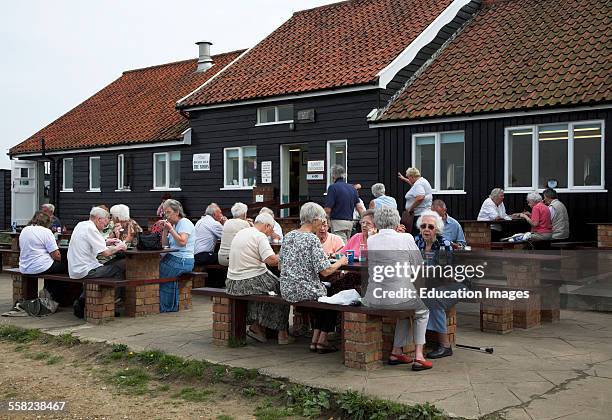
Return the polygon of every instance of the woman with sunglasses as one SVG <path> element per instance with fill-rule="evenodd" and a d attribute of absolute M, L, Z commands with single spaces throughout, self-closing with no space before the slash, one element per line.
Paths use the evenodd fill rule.
<path fill-rule="evenodd" d="M 420 232 L 415 238 L 416 244 L 423 254 L 425 265 L 440 265 L 440 255 L 446 254 L 446 262 L 450 262 L 452 257 L 453 248 L 452 243 L 442 236 L 444 229 L 444 223 L 440 215 L 434 211 L 429 210 L 422 213 L 417 222 Z M 426 355 L 427 359 L 433 359 L 452 356 L 452 349 L 447 331 L 447 322 L 446 311 L 450 309 L 457 303 L 457 299 L 443 298 L 424 298 L 423 301 L 429 309 L 429 317 L 427 329 L 436 333 L 438 340 L 438 344 L 437 348 Z M 457 282 L 457 283 L 435 287 L 439 290 L 456 290 L 467 289 L 465 284 Z M 426 286 L 434 286 L 431 283 Z"/>

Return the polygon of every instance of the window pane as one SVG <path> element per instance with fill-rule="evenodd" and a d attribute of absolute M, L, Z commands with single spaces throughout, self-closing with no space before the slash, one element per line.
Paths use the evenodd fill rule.
<path fill-rule="evenodd" d="M 338 142 L 336 143 L 330 143 L 330 161 L 328 165 L 328 168 L 336 164 L 341 165 L 346 171 L 347 167 L 347 159 L 346 142 Z"/>
<path fill-rule="evenodd" d="M 428 180 L 433 185 L 435 177 L 435 137 L 433 136 L 416 137 L 415 162 L 415 167 L 419 169 L 422 176 Z"/>
<path fill-rule="evenodd" d="M 440 140 L 441 144 L 440 157 L 441 172 L 440 177 L 440 190 L 464 190 L 464 133 L 442 133 Z"/>
<path fill-rule="evenodd" d="M 284 105 L 278 107 L 278 111 L 279 121 L 286 121 L 293 120 L 293 106 L 291 105 Z"/>
<path fill-rule="evenodd" d="M 154 188 L 162 188 L 166 187 L 166 154 L 157 154 L 154 156 L 155 162 L 155 183 Z"/>
<path fill-rule="evenodd" d="M 252 146 L 243 148 L 243 181 L 242 186 L 252 186 L 256 185 L 257 170 L 256 147 Z"/>
<path fill-rule="evenodd" d="M 125 174 L 123 155 L 118 155 L 117 166 L 118 164 L 118 189 L 123 189 L 124 187 L 124 179 L 125 181 L 124 172 Z"/>
<path fill-rule="evenodd" d="M 170 163 L 169 186 L 171 188 L 180 188 L 180 152 L 170 152 Z"/>
<path fill-rule="evenodd" d="M 602 133 L 601 124 L 584 124 L 579 125 L 575 125 L 573 130 L 574 144 L 574 186 L 581 186 L 602 185 L 601 174 L 601 166 L 602 162 L 601 149 Z"/>
<path fill-rule="evenodd" d="M 225 151 L 226 185 L 239 186 L 239 150 L 235 149 Z"/>
<path fill-rule="evenodd" d="M 100 158 L 90 159 L 90 189 L 92 190 L 96 189 L 100 189 Z"/>
<path fill-rule="evenodd" d="M 73 189 L 73 160 L 71 159 L 64 159 L 63 161 L 64 173 L 63 172 L 64 178 L 63 185 L 64 189 Z"/>
<path fill-rule="evenodd" d="M 538 188 L 547 188 L 549 180 L 553 179 L 557 181 L 557 188 L 566 188 L 568 185 L 567 179 L 568 173 L 568 126 L 566 125 L 550 125 L 538 127 L 539 163 L 539 171 Z M 520 155 L 519 159 L 524 159 Z"/>
<path fill-rule="evenodd" d="M 267 107 L 263 108 L 259 108 L 259 123 L 263 123 L 274 122 L 275 120 L 275 107 Z"/>
<path fill-rule="evenodd" d="M 531 129 L 516 129 L 509 131 L 508 142 L 508 174 L 507 185 L 513 187 L 532 187 L 532 147 L 533 135 Z"/>

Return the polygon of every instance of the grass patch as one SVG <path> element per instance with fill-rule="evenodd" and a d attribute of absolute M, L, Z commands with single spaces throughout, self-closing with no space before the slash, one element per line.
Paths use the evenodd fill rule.
<path fill-rule="evenodd" d="M 125 370 L 114 372 L 116 373 L 109 378 L 109 382 L 121 390 L 127 393 L 138 395 L 142 395 L 148 391 L 148 384 L 151 378 L 150 374 L 140 368 L 126 368 Z"/>
<path fill-rule="evenodd" d="M 192 387 L 187 387 L 189 388 L 184 388 L 179 392 L 171 396 L 174 398 L 180 398 L 187 401 L 196 402 L 200 402 L 207 401 L 209 396 L 214 392 L 212 390 L 204 389 L 196 389 Z"/>
<path fill-rule="evenodd" d="M 235 419 L 231 416 L 227 415 L 222 414 L 224 415 L 218 415 L 216 418 L 216 420 L 231 420 Z"/>
<path fill-rule="evenodd" d="M 77 345 L 81 343 L 80 339 L 74 336 L 70 333 L 66 333 L 55 337 L 55 342 L 60 345 L 70 347 Z"/>
<path fill-rule="evenodd" d="M 48 365 L 54 365 L 59 363 L 64 360 L 62 356 L 54 355 L 50 357 L 49 357 L 46 363 Z"/>
<path fill-rule="evenodd" d="M 257 407 L 254 414 L 257 420 L 274 420 L 283 419 L 294 415 L 293 409 L 288 407 L 280 407 L 272 405 L 272 403 L 268 401 L 265 405 Z"/>
<path fill-rule="evenodd" d="M 10 325 L 2 325 L 0 328 L 0 339 L 20 343 L 27 343 L 31 342 L 40 338 L 42 333 L 38 330 L 34 329 L 26 329 Z"/>
<path fill-rule="evenodd" d="M 47 359 L 50 355 L 49 353 L 45 352 L 37 352 L 39 353 L 27 354 L 26 357 L 27 357 L 34 360 L 42 360 Z"/>
<path fill-rule="evenodd" d="M 369 398 L 359 393 L 352 391 L 347 391 L 340 395 L 337 401 L 338 407 L 352 419 L 359 420 L 363 420 L 367 419 L 374 420 L 382 420 L 390 418 L 406 418 L 419 420 L 440 419 L 447 419 L 446 415 L 434 406 L 427 403 L 410 406 L 383 400 Z"/>

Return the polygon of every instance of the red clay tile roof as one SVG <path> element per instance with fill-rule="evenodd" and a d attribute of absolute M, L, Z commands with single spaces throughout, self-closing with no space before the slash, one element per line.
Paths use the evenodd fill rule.
<path fill-rule="evenodd" d="M 40 138 L 44 137 L 46 150 L 63 150 L 138 143 L 155 142 L 178 139 L 183 131 L 188 128 L 188 122 L 175 108 L 176 101 L 194 90 L 236 58 L 242 51 L 236 51 L 213 56 L 214 66 L 204 73 L 196 73 L 197 59 L 193 59 L 124 72 L 122 76 L 26 140 L 10 149 L 11 154 L 31 152 L 39 152 L 41 148 Z"/>
<path fill-rule="evenodd" d="M 462 114 L 542 108 L 608 102 L 612 100 L 612 29 L 610 0 L 498 0 L 481 11 L 432 63 L 389 107 L 378 120 L 384 121 L 448 116 Z"/>
<path fill-rule="evenodd" d="M 342 87 L 370 84 L 376 82 L 378 72 L 384 68 L 397 56 L 450 4 L 452 0 L 351 0 L 295 13 L 291 18 L 211 82 L 181 103 L 181 107 L 240 101 Z"/>

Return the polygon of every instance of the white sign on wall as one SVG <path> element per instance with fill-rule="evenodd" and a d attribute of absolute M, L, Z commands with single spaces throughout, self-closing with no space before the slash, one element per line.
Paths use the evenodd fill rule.
<path fill-rule="evenodd" d="M 324 172 L 325 168 L 324 160 L 318 160 L 314 161 L 308 161 L 307 167 L 307 171 L 310 172 Z"/>
<path fill-rule="evenodd" d="M 322 174 L 315 173 L 313 174 L 307 174 L 307 181 L 321 181 L 324 179 L 324 175 Z"/>
<path fill-rule="evenodd" d="M 267 184 L 272 183 L 272 162 L 270 161 L 262 161 L 261 164 L 261 176 L 262 182 L 263 184 Z"/>
<path fill-rule="evenodd" d="M 195 154 L 194 153 L 192 163 L 193 161 L 193 171 L 209 171 L 210 169 L 210 153 L 205 153 L 203 154 Z"/>

